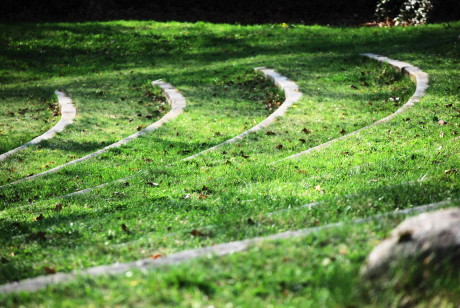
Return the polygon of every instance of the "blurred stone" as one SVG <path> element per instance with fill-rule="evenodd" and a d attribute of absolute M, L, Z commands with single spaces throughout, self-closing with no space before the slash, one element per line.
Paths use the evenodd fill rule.
<path fill-rule="evenodd" d="M 435 267 L 441 264 L 446 265 L 460 265 L 460 209 L 456 208 L 451 208 L 433 212 L 420 214 L 420 215 L 407 219 L 392 231 L 390 236 L 375 248 L 368 257 L 362 271 L 365 278 L 372 279 L 379 278 L 390 275 L 395 267 L 402 264 L 404 266 L 405 261 L 411 263 L 405 264 L 423 270 L 430 267 Z"/>

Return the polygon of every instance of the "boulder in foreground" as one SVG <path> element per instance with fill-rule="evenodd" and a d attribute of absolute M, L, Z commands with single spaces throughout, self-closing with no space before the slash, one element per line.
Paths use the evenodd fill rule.
<path fill-rule="evenodd" d="M 409 284 L 416 285 L 421 285 L 433 279 L 458 276 L 460 261 L 460 208 L 450 208 L 433 212 L 421 214 L 407 219 L 394 229 L 389 237 L 376 247 L 368 257 L 362 271 L 364 277 L 371 281 L 378 281 L 385 284 L 389 283 L 401 286 Z"/>

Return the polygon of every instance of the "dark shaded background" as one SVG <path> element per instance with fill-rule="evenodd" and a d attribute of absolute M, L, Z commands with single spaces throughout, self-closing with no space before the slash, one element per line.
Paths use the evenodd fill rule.
<path fill-rule="evenodd" d="M 201 21 L 248 24 L 261 23 L 278 23 L 282 22 L 291 23 L 342 25 L 356 25 L 375 19 L 373 15 L 377 0 L 277 0 L 236 0 L 230 1 L 208 0 L 189 1 L 181 0 L 134 0 L 130 1 L 114 0 L 49 0 L 45 1 L 17 0 L 3 0 L 0 4 L 0 21 L 7 22 L 19 22 L 29 21 L 33 22 L 48 21 L 95 21 L 129 19 L 167 21 Z M 432 16 L 432 21 L 444 21 L 460 19 L 460 0 L 434 0 L 434 10 Z"/>

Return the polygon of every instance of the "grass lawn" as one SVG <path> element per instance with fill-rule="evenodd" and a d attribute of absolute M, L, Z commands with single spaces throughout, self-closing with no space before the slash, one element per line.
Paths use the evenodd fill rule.
<path fill-rule="evenodd" d="M 0 163 L 0 186 L 57 166 L 124 138 L 158 119 L 168 110 L 160 90 L 152 87 L 149 82 L 160 78 L 173 85 L 187 98 L 186 112 L 156 131 L 92 159 L 33 180 L 0 188 L 0 283 L 95 266 L 170 254 L 182 250 L 349 220 L 459 197 L 460 139 L 459 42 L 457 38 L 460 23 L 404 28 L 344 28 L 268 25 L 251 26 L 121 21 L 100 23 L 0 24 L 1 59 L 0 114 L 1 146 L 4 152 L 47 130 L 58 119 L 53 116 L 54 89 L 65 90 L 74 101 L 78 115 L 73 123 L 56 137 L 17 154 Z M 357 274 L 368 252 L 400 221 L 401 217 L 359 225 L 347 224 L 303 238 L 259 244 L 245 253 L 188 262 L 179 266 L 143 273 L 135 271 L 112 277 L 86 278 L 33 293 L 0 295 L 0 303 L 7 306 L 116 305 L 226 306 L 326 306 L 401 305 L 405 301 L 444 305 L 454 302 L 458 287 L 433 288 L 419 297 L 409 289 L 381 301 L 382 294 L 367 292 Z M 294 160 L 281 159 L 366 126 L 394 112 L 416 89 L 410 80 L 388 66 L 358 55 L 370 51 L 416 65 L 429 74 L 431 85 L 422 101 L 391 121 Z M 271 82 L 252 70 L 265 65 L 295 81 L 304 95 L 285 115 L 265 130 L 189 161 L 180 160 L 249 129 L 276 109 L 285 97 Z M 60 196 L 127 176 L 131 178 L 69 199 Z M 296 208 L 316 200 L 323 203 L 310 208 Z"/>

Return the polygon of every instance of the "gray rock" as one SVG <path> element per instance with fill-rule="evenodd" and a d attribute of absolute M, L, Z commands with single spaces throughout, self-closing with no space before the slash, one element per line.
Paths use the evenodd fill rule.
<path fill-rule="evenodd" d="M 404 266 L 404 268 L 409 265 L 416 270 L 425 270 L 447 265 L 451 269 L 455 266 L 460 264 L 460 209 L 456 208 L 452 208 L 421 214 L 407 219 L 392 231 L 391 235 L 375 248 L 368 257 L 362 271 L 363 276 L 369 279 L 388 278 L 392 274 L 392 270 L 397 266 Z"/>

